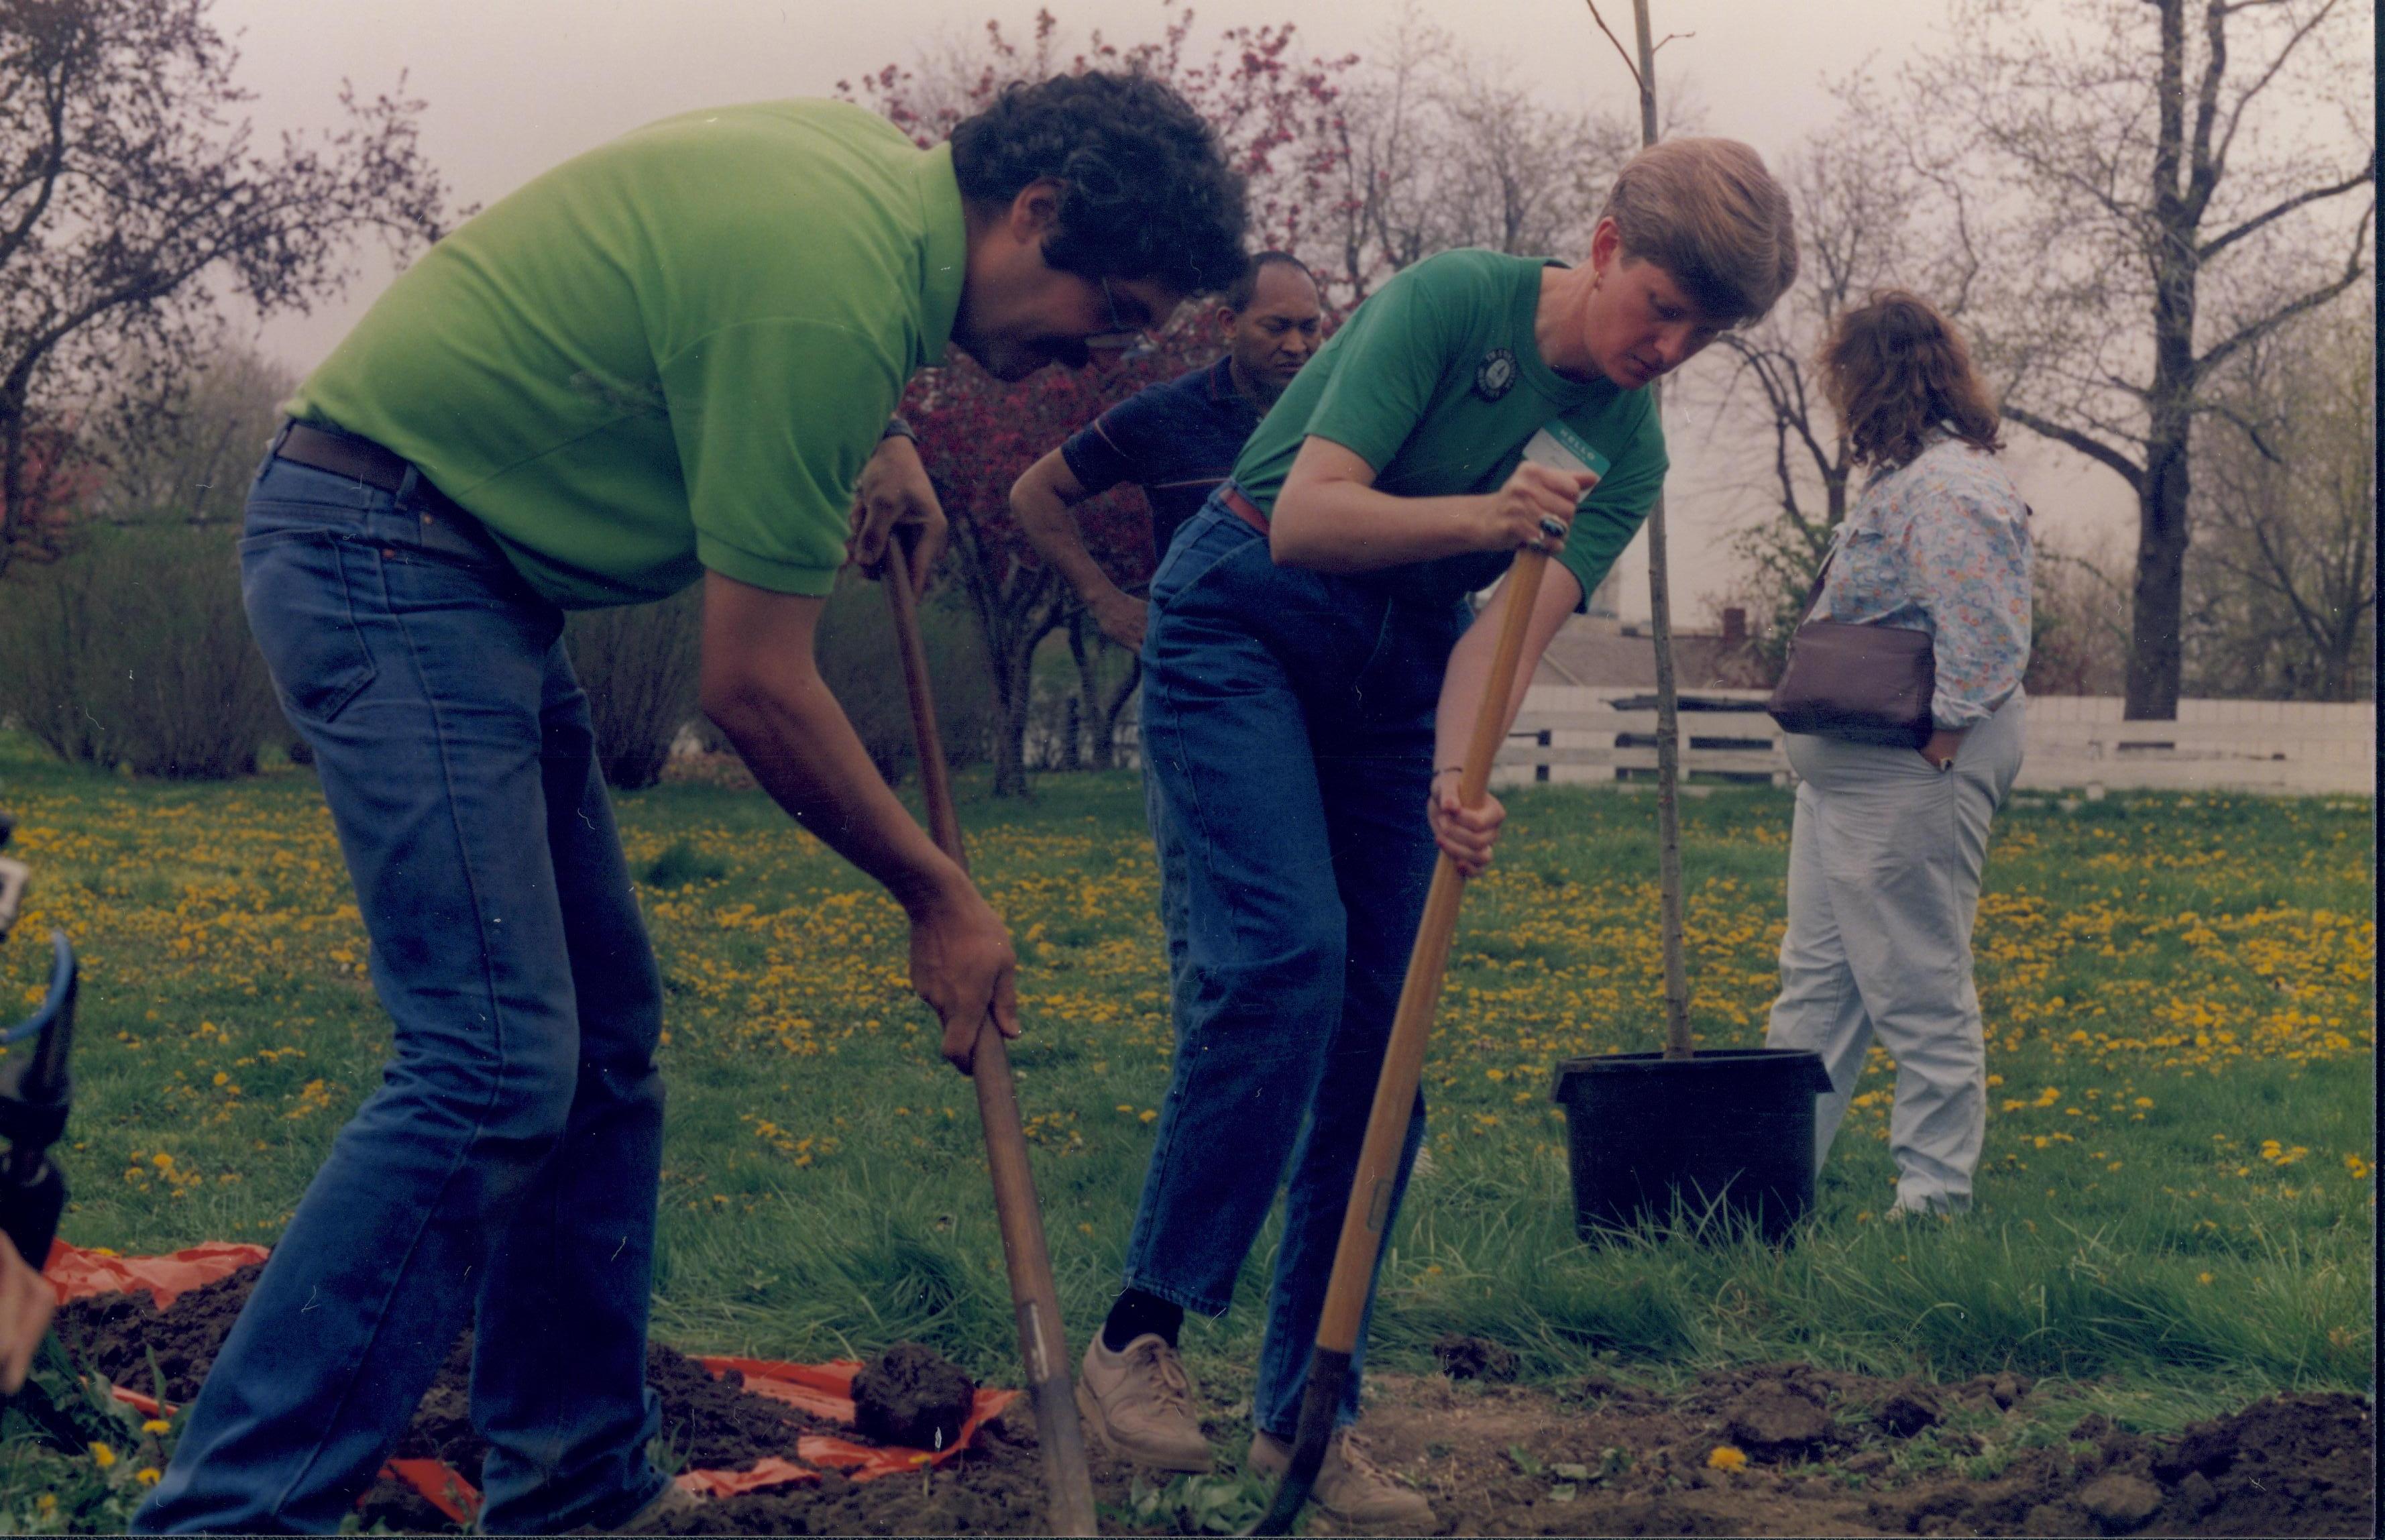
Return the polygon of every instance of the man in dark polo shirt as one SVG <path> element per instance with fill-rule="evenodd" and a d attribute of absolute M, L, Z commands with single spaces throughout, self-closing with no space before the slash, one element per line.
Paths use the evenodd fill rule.
<path fill-rule="evenodd" d="M 1228 476 L 1247 440 L 1321 341 L 1321 311 L 1317 286 L 1305 266 L 1286 251 L 1256 254 L 1216 314 L 1227 352 L 1212 365 L 1143 390 L 1109 409 L 1028 469 L 1011 489 L 1011 507 L 1029 541 L 1071 584 L 1104 633 L 1123 646 L 1141 648 L 1146 603 L 1128 594 L 1093 560 L 1069 509 L 1123 482 L 1140 485 L 1150 507 L 1155 564 L 1165 556 L 1175 531 L 1199 510 L 1212 490 Z"/>

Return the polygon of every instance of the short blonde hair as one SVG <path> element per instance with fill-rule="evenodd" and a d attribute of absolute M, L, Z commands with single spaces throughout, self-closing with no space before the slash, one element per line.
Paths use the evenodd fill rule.
<path fill-rule="evenodd" d="M 1673 278 L 1709 318 L 1732 325 L 1762 319 L 1794 281 L 1800 262 L 1790 200 L 1752 146 L 1721 137 L 1687 137 L 1666 141 L 1639 152 L 1621 170 L 1599 217 L 1615 220 L 1625 256 L 1651 261 Z"/>

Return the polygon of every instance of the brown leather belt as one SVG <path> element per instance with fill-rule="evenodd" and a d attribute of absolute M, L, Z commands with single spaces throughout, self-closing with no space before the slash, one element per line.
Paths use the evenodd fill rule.
<path fill-rule="evenodd" d="M 1263 535 L 1269 533 L 1269 523 L 1267 516 L 1231 483 L 1221 484 L 1217 494 L 1222 504 L 1243 521 Z"/>
<path fill-rule="evenodd" d="M 286 421 L 271 444 L 269 454 L 293 463 L 349 477 L 364 484 L 394 493 L 404 488 L 409 471 L 417 470 L 411 462 L 370 440 L 293 419 Z M 416 475 L 416 487 L 432 507 L 446 515 L 469 520 L 470 516 L 422 476 Z"/>

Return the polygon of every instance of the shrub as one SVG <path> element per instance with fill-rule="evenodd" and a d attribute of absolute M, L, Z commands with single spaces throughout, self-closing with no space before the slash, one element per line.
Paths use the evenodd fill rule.
<path fill-rule="evenodd" d="M 258 745 L 282 729 L 268 670 L 250 635 L 242 606 L 234 543 L 229 531 L 149 529 L 134 533 L 100 533 L 81 549 L 51 565 L 19 567 L 0 590 L 0 707 L 64 758 L 168 779 L 224 779 L 255 771 Z"/>
<path fill-rule="evenodd" d="M 679 731 L 696 716 L 701 629 L 701 587 L 654 604 L 575 613 L 567 623 L 568 644 L 576 673 L 590 700 L 600 767 L 608 784 L 624 791 L 655 785 Z"/>

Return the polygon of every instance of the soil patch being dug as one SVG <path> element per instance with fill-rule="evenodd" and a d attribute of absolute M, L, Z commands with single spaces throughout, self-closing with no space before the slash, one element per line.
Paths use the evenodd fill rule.
<path fill-rule="evenodd" d="M 1446 1533 L 1457 1534 L 1947 1534 L 2373 1535 L 2375 1414 L 2368 1399 L 2342 1394 L 2280 1396 L 2159 1440 L 2062 1414 L 2062 1390 L 2007 1374 L 1953 1383 L 1882 1380 L 1791 1364 L 1718 1371 L 1667 1394 L 1595 1376 L 1561 1394 L 1496 1383 L 1496 1344 L 1448 1343 L 1450 1375 L 1375 1374 L 1363 1430 L 1374 1458 L 1431 1498 Z M 686 1534 L 1030 1534 L 1042 1531 L 1044 1493 L 1031 1416 L 1023 1400 L 979 1429 L 969 1447 L 940 1466 L 860 1483 L 826 1470 L 818 1481 L 712 1499 L 681 1526 Z M 144 1296 L 106 1296 L 70 1302 L 58 1312 L 59 1332 L 78 1359 L 136 1390 L 152 1389 L 152 1354 L 170 1401 L 190 1399 L 256 1275 L 251 1267 L 156 1309 Z M 650 1351 L 649 1378 L 663 1404 L 663 1440 L 683 1469 L 747 1470 L 765 1458 L 789 1459 L 807 1434 L 857 1440 L 857 1428 L 810 1415 L 659 1345 Z M 408 1430 L 398 1457 L 439 1459 L 476 1480 L 482 1448 L 468 1420 L 469 1339 L 458 1344 Z M 385 1480 L 369 1496 L 360 1520 L 396 1530 L 451 1532 L 456 1527 L 414 1489 Z M 959 1371 L 922 1347 L 878 1369 L 892 1388 L 912 1394 L 942 1384 L 949 1412 Z M 1095 1446 L 1093 1472 L 1105 1531 L 1127 1532 L 1134 1473 Z M 1233 1428 L 1219 1419 L 1209 1429 L 1230 1456 Z M 874 1397 L 863 1375 L 855 1379 L 855 1402 Z M 1312 1514 L 1308 1534 L 1330 1534 L 1330 1521 Z"/>
<path fill-rule="evenodd" d="M 1420 1487 L 1455 1534 L 2373 1535 L 2375 1416 L 2367 1399 L 2341 1393 L 2269 1398 L 2164 1441 L 2121 1432 L 2092 1416 L 2049 1441 L 2029 1382 L 2012 1374 L 1936 1386 L 1782 1365 L 1711 1372 L 1672 1396 L 1592 1379 L 1571 1398 L 1516 1388 L 1456 1386 L 1444 1378 L 1385 1380 L 1363 1423 L 1377 1459 Z"/>

